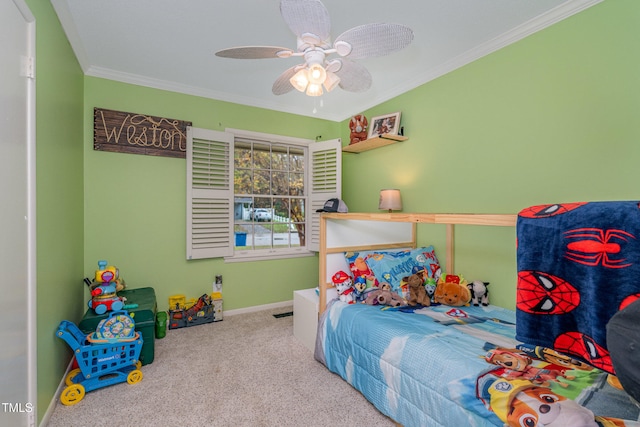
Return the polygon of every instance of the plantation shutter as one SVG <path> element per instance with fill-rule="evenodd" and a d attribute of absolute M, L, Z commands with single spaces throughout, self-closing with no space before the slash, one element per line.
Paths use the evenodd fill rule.
<path fill-rule="evenodd" d="M 187 260 L 229 256 L 233 255 L 234 242 L 233 229 L 233 149 L 234 135 L 229 133 L 189 127 L 187 131 Z"/>
<path fill-rule="evenodd" d="M 320 238 L 319 222 L 319 214 L 316 210 L 322 208 L 326 200 L 333 198 L 341 198 L 341 165 L 342 161 L 341 152 L 342 145 L 340 139 L 326 141 L 313 143 L 309 145 L 309 177 L 308 181 L 310 189 L 309 199 L 310 211 L 310 233 L 308 233 L 307 248 L 312 251 L 318 251 Z"/>

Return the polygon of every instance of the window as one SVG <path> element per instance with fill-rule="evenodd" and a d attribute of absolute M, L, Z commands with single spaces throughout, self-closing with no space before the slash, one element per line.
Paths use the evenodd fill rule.
<path fill-rule="evenodd" d="M 223 257 L 231 261 L 237 260 L 279 258 L 304 255 L 317 248 L 319 236 L 319 220 L 316 211 L 327 199 L 340 196 L 341 140 L 316 143 L 308 140 L 237 130 L 221 132 L 190 128 L 188 132 L 187 153 L 187 259 Z"/>

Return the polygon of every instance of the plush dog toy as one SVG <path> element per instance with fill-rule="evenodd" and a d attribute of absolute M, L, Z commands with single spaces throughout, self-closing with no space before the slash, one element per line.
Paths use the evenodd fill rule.
<path fill-rule="evenodd" d="M 476 280 L 467 285 L 471 293 L 471 303 L 475 306 L 479 306 L 480 302 L 483 306 L 487 306 L 489 304 L 488 295 L 488 288 L 489 282 L 484 282 Z"/>
<path fill-rule="evenodd" d="M 399 306 L 404 304 L 404 300 L 400 296 L 394 292 L 389 290 L 380 289 L 369 292 L 364 303 L 371 305 L 387 305 L 395 307 Z"/>
<path fill-rule="evenodd" d="M 468 306 L 471 299 L 471 293 L 467 286 L 467 282 L 459 275 L 448 274 L 444 274 L 439 278 L 434 295 L 434 302 L 445 305 L 454 306 Z"/>
<path fill-rule="evenodd" d="M 428 295 L 424 286 L 424 280 L 422 274 L 413 274 L 403 279 L 407 283 L 409 288 L 409 292 L 408 305 L 415 306 L 419 304 L 425 306 L 430 306 L 430 299 Z"/>
<path fill-rule="evenodd" d="M 354 287 L 353 286 L 353 281 L 349 275 L 343 271 L 339 271 L 332 276 L 332 281 L 337 290 L 339 297 L 340 301 L 350 304 L 355 303 L 356 296 Z"/>
<path fill-rule="evenodd" d="M 368 122 L 365 116 L 360 114 L 352 117 L 349 123 L 350 132 L 350 144 L 354 144 L 366 140 L 368 135 L 367 130 Z"/>

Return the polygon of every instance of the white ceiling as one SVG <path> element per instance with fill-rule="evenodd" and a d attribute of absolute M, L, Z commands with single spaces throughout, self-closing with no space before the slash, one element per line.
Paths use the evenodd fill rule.
<path fill-rule="evenodd" d="M 272 83 L 286 69 L 301 62 L 300 58 L 244 60 L 217 57 L 213 54 L 220 49 L 246 45 L 281 46 L 296 49 L 296 38 L 280 16 L 278 0 L 51 0 L 84 73 L 93 76 L 263 108 L 340 121 L 418 86 L 598 3 L 603 0 L 398 0 L 392 1 L 368 0 L 322 0 L 331 16 L 333 38 L 352 27 L 369 23 L 382 22 L 403 24 L 413 29 L 414 39 L 410 46 L 389 56 L 358 60 L 372 73 L 373 87 L 362 93 L 347 92 L 339 88 L 319 98 L 312 98 L 294 90 L 284 95 L 276 96 L 271 93 Z"/>

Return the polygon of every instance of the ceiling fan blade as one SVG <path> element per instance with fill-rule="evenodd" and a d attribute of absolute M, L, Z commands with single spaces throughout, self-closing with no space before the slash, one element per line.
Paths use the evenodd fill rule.
<path fill-rule="evenodd" d="M 358 63 L 344 59 L 339 59 L 342 63 L 342 67 L 334 73 L 340 77 L 339 86 L 346 91 L 355 92 L 362 92 L 368 90 L 372 83 L 372 77 L 368 70 L 362 65 Z"/>
<path fill-rule="evenodd" d="M 277 78 L 272 87 L 272 91 L 274 95 L 282 95 L 287 93 L 294 89 L 290 82 L 291 77 L 293 77 L 298 70 L 299 65 L 297 65 L 286 70 Z"/>
<path fill-rule="evenodd" d="M 402 49 L 410 44 L 414 37 L 413 32 L 410 28 L 399 24 L 376 23 L 358 26 L 346 31 L 336 38 L 334 45 L 341 56 L 348 56 L 352 59 L 359 59 L 387 55 L 391 53 Z M 345 51 L 346 46 L 345 41 L 351 48 L 349 52 Z"/>
<path fill-rule="evenodd" d="M 238 47 L 223 49 L 214 54 L 219 57 L 241 59 L 263 59 L 268 58 L 289 57 L 293 52 L 291 49 L 287 48 L 271 46 L 246 46 L 242 47 Z"/>
<path fill-rule="evenodd" d="M 301 38 L 306 33 L 310 33 L 318 37 L 320 41 L 324 41 L 330 38 L 330 17 L 326 8 L 320 0 L 281 0 L 280 5 L 280 11 L 285 21 L 296 36 Z"/>

